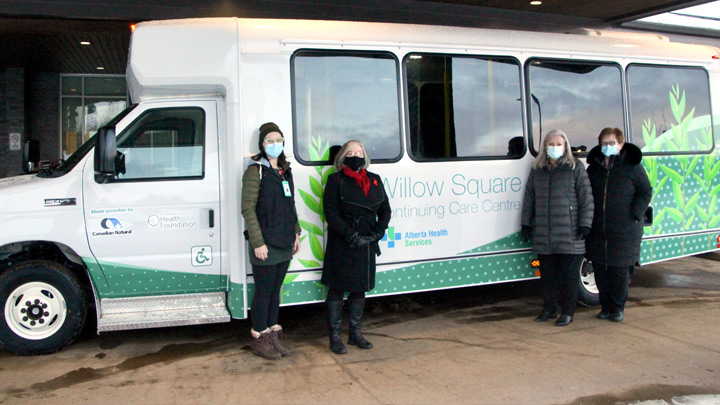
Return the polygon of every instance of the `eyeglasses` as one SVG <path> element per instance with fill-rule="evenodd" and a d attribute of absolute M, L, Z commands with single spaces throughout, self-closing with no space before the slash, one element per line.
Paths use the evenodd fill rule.
<path fill-rule="evenodd" d="M 270 145 L 274 144 L 275 143 L 282 143 L 284 142 L 284 138 L 280 138 L 276 139 L 265 139 L 264 142 L 265 144 Z"/>
<path fill-rule="evenodd" d="M 613 146 L 617 145 L 617 142 L 615 141 L 610 141 L 608 142 L 600 142 L 601 146 Z"/>
<path fill-rule="evenodd" d="M 355 157 L 364 158 L 364 154 L 362 151 L 356 152 L 348 151 L 345 155 L 345 157 Z"/>

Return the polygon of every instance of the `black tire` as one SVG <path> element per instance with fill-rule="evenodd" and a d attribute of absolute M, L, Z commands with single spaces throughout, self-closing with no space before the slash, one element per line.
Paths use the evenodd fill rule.
<path fill-rule="evenodd" d="M 38 260 L 21 263 L 9 269 L 0 276 L 0 346 L 13 353 L 20 355 L 37 355 L 54 353 L 72 343 L 82 331 L 87 315 L 87 299 L 85 291 L 74 274 L 62 265 L 49 261 Z"/>
<path fill-rule="evenodd" d="M 584 257 L 579 270 L 580 272 L 580 282 L 578 288 L 578 302 L 583 305 L 588 307 L 600 305 L 599 295 L 595 281 L 592 263 L 585 258 Z"/>

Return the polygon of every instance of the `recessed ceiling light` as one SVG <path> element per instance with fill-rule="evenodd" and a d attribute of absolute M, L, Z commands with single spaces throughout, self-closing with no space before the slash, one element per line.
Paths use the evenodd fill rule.
<path fill-rule="evenodd" d="M 531 0 L 530 5 L 537 6 L 542 4 L 542 1 L 534 0 L 536 1 L 532 1 Z"/>
<path fill-rule="evenodd" d="M 95 69 L 100 70 L 104 70 L 104 67 L 100 66 L 99 66 Z"/>
<path fill-rule="evenodd" d="M 90 42 L 88 41 L 81 41 L 80 44 L 83 45 L 90 45 Z"/>

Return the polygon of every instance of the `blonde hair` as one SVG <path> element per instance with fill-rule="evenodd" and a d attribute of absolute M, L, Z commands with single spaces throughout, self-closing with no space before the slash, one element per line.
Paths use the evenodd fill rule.
<path fill-rule="evenodd" d="M 533 169 L 544 168 L 549 165 L 549 158 L 547 154 L 547 148 L 549 140 L 556 136 L 561 136 L 564 141 L 564 151 L 563 156 L 558 159 L 558 165 L 568 163 L 574 170 L 575 166 L 575 160 L 572 153 L 570 144 L 566 134 L 563 131 L 555 129 L 548 132 L 543 140 L 542 146 L 532 165 Z"/>
<path fill-rule="evenodd" d="M 364 163 L 360 169 L 367 169 L 370 165 L 370 158 L 364 146 L 361 141 L 355 140 L 350 140 L 345 143 L 337 153 L 335 157 L 334 166 L 337 171 L 341 171 L 344 166 L 345 155 L 350 148 L 355 145 L 359 145 L 362 149 L 364 156 Z"/>

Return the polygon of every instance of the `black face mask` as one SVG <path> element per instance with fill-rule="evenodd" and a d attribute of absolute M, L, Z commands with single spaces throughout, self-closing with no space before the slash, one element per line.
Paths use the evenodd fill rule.
<path fill-rule="evenodd" d="M 356 171 L 362 167 L 365 163 L 365 159 L 360 157 L 354 156 L 352 157 L 346 157 L 344 161 L 344 164 L 348 167 L 354 171 Z"/>

